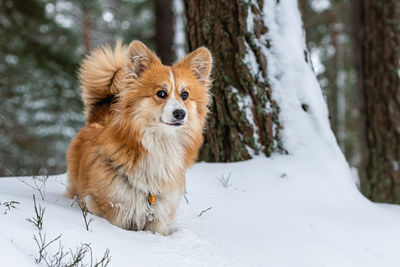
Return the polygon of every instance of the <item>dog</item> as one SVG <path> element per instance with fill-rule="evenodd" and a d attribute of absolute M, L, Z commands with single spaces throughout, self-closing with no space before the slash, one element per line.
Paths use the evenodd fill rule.
<path fill-rule="evenodd" d="M 199 48 L 172 66 L 164 66 L 158 57 L 140 41 L 134 41 L 128 46 L 123 46 L 119 40 L 114 49 L 107 46 L 95 49 L 83 60 L 79 73 L 85 112 L 86 124 L 72 141 L 67 152 L 68 174 L 68 184 L 66 196 L 77 199 L 79 203 L 92 213 L 105 218 L 111 223 L 127 230 L 140 230 L 167 235 L 169 226 L 172 221 L 185 189 L 185 170 L 195 163 L 200 148 L 203 142 L 203 131 L 211 99 L 209 91 L 211 83 L 212 56 L 208 49 L 203 47 Z"/>

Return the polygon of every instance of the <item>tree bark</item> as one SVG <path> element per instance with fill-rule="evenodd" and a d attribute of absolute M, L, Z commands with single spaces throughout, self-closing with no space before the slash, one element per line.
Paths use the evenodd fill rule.
<path fill-rule="evenodd" d="M 173 48 L 174 32 L 174 14 L 172 9 L 173 7 L 173 0 L 154 0 L 155 15 L 156 31 L 155 40 L 156 38 L 156 54 L 160 57 L 163 64 L 170 65 L 176 60 L 176 56 Z"/>
<path fill-rule="evenodd" d="M 356 1 L 355 9 L 358 16 L 358 24 L 360 35 L 356 37 L 357 51 L 359 51 L 358 65 L 359 77 L 359 82 L 363 100 L 364 130 L 365 143 L 364 164 L 365 168 L 362 173 L 361 182 L 363 193 L 371 199 L 375 201 L 383 202 L 400 203 L 400 75 L 399 71 L 400 41 L 400 4 L 398 0 L 377 1 L 373 0 Z"/>
<path fill-rule="evenodd" d="M 340 138 L 338 130 L 340 121 L 339 120 L 339 113 L 338 106 L 339 108 L 338 97 L 340 89 L 338 83 L 338 77 L 339 73 L 338 71 L 339 65 L 338 67 L 339 55 L 339 36 L 340 32 L 339 27 L 335 17 L 330 26 L 330 32 L 331 44 L 334 49 L 334 54 L 332 57 L 332 62 L 329 74 L 331 75 L 332 84 L 330 87 L 330 93 L 329 91 L 330 96 L 328 99 L 329 105 L 328 105 L 330 112 L 330 119 L 331 127 L 338 140 Z"/>
<path fill-rule="evenodd" d="M 263 0 L 252 3 L 248 1 L 241 1 L 185 0 L 189 51 L 204 45 L 210 49 L 214 57 L 213 76 L 214 81 L 212 90 L 213 98 L 208 124 L 205 134 L 205 142 L 200 153 L 200 160 L 219 162 L 229 162 L 250 159 L 253 155 L 262 153 L 268 156 L 273 152 L 283 151 L 280 134 L 281 126 L 279 122 L 279 107 L 271 97 L 271 87 L 268 82 L 267 67 L 268 63 L 260 45 L 259 39 L 267 33 L 268 29 L 263 20 Z"/>
<path fill-rule="evenodd" d="M 83 36 L 84 42 L 85 54 L 89 53 L 89 52 L 91 48 L 91 39 L 92 23 L 92 19 L 90 14 L 88 13 L 90 12 L 86 12 L 84 13 L 83 30 Z"/>

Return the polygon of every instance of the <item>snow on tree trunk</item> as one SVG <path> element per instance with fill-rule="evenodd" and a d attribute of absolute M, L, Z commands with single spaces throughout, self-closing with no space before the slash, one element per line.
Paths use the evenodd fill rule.
<path fill-rule="evenodd" d="M 260 1 L 217 1 L 207 0 L 201 1 L 185 0 L 189 50 L 193 50 L 201 45 L 210 48 L 214 57 L 213 86 L 212 90 L 213 102 L 205 136 L 205 141 L 199 158 L 206 161 L 227 162 L 249 159 L 256 154 L 262 153 L 268 156 L 273 152 L 283 151 L 280 136 L 279 107 L 271 96 L 273 89 L 270 85 L 268 71 L 269 63 L 266 58 L 264 50 L 270 45 L 267 36 L 269 27 L 264 18 L 264 3 Z"/>
<path fill-rule="evenodd" d="M 293 153 L 306 147 L 328 146 L 343 156 L 338 147 L 336 140 L 330 127 L 326 102 L 308 58 L 307 48 L 306 50 L 304 32 L 302 28 L 302 23 L 296 0 L 275 1 L 271 0 L 266 0 L 264 4 L 264 20 L 269 29 L 268 33 L 264 36 L 265 42 L 269 42 L 269 47 L 262 45 L 263 53 L 267 55 L 267 60 L 269 65 L 268 72 L 268 76 L 272 89 L 272 97 L 276 102 L 280 109 L 279 119 L 283 128 L 281 134 L 284 147 L 289 153 Z"/>
<path fill-rule="evenodd" d="M 302 166 L 294 173 L 288 172 L 288 177 L 292 177 L 298 185 L 294 191 L 298 194 L 304 194 L 298 199 L 310 198 L 307 200 L 313 202 L 317 200 L 326 201 L 326 206 L 348 207 L 349 203 L 366 203 L 364 199 L 355 186 L 356 178 L 352 177 L 348 163 L 338 145 L 330 125 L 327 104 L 308 57 L 301 17 L 296 0 L 277 1 L 273 0 L 265 0 L 262 14 L 265 23 L 269 29 L 260 41 L 263 53 L 266 57 L 268 64 L 267 74 L 272 92 L 271 97 L 279 107 L 279 120 L 282 128 L 280 135 L 284 149 L 290 154 L 284 157 L 289 161 L 295 159 L 293 163 Z M 295 191 L 306 183 L 303 193 Z M 282 173 L 287 172 L 283 166 Z M 336 193 L 340 191 L 340 198 Z"/>
<path fill-rule="evenodd" d="M 215 61 L 213 74 L 214 81 L 212 106 L 204 145 L 200 155 L 200 160 L 213 161 L 234 161 L 248 159 L 259 153 L 269 156 L 273 152 L 292 153 L 300 146 L 313 142 L 322 141 L 331 144 L 338 150 L 336 140 L 330 128 L 326 103 L 308 58 L 300 14 L 295 0 L 277 1 L 273 0 L 261 1 L 203 1 L 185 0 L 189 49 L 192 50 L 200 46 L 205 46 L 211 49 Z"/>

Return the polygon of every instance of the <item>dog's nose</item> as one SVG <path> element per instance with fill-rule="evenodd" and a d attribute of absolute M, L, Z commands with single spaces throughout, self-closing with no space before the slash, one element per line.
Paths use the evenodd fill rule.
<path fill-rule="evenodd" d="M 174 110 L 173 113 L 174 118 L 178 120 L 183 120 L 185 118 L 186 114 L 186 112 L 182 109 L 176 109 L 178 110 Z"/>

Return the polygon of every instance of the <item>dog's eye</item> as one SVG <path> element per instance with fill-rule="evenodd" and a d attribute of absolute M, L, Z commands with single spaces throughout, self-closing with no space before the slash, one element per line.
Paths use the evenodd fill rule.
<path fill-rule="evenodd" d="M 187 100 L 187 99 L 189 95 L 189 93 L 185 91 L 183 92 L 182 92 L 180 96 L 181 96 L 182 100 Z"/>
<path fill-rule="evenodd" d="M 167 92 L 165 90 L 161 90 L 157 92 L 157 96 L 164 99 L 167 97 Z"/>

